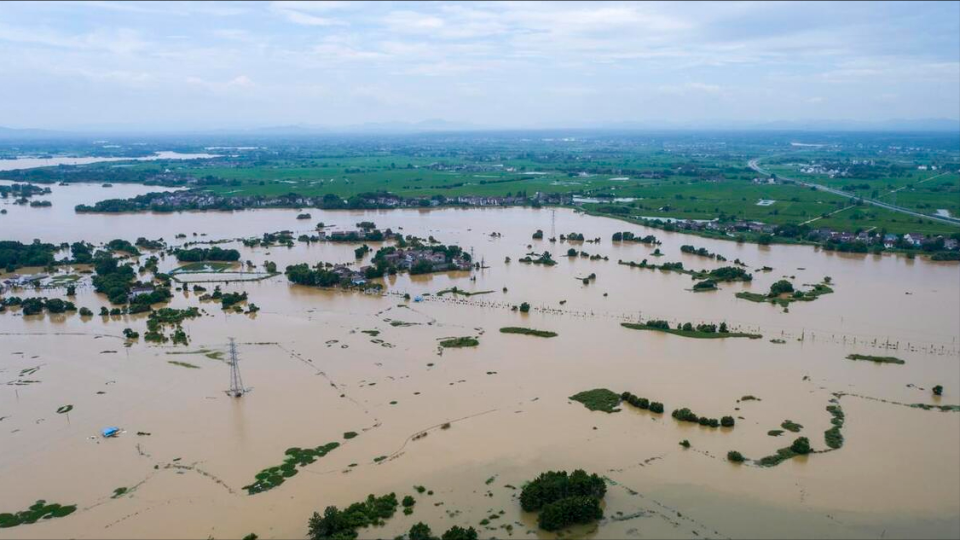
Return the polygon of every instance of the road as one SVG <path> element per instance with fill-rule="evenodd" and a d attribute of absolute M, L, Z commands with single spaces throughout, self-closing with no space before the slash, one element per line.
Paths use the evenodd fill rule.
<path fill-rule="evenodd" d="M 846 198 L 863 200 L 863 203 L 919 218 L 927 219 L 938 222 L 952 225 L 960 227 L 960 218 L 938 216 L 925 214 L 902 207 L 879 201 L 860 197 L 860 196 L 819 184 L 802 181 L 797 179 L 777 176 L 784 180 L 789 180 L 805 187 L 810 187 Z M 748 161 L 748 166 L 753 170 L 762 175 L 771 176 L 771 173 L 763 169 L 759 164 L 759 157 Z"/>

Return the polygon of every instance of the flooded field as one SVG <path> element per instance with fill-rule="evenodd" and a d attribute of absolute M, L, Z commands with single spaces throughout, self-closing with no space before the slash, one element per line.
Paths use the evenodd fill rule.
<path fill-rule="evenodd" d="M 78 507 L 70 516 L 0 531 L 0 538 L 238 538 L 253 532 L 264 538 L 304 538 L 311 513 L 391 492 L 418 499 L 413 515 L 396 515 L 381 528 L 360 530 L 361 538 L 399 536 L 420 520 L 440 532 L 453 525 L 475 526 L 484 538 L 552 538 L 519 508 L 519 488 L 544 470 L 584 468 L 610 479 L 601 525 L 574 534 L 590 538 L 957 537 L 960 533 L 960 413 L 909 405 L 960 405 L 960 266 L 903 257 L 825 253 L 808 246 L 757 246 L 664 232 L 564 210 L 522 208 L 311 212 L 311 220 L 296 220 L 297 210 L 119 215 L 73 214 L 75 204 L 154 191 L 142 186 L 52 186 L 49 209 L 0 204 L 0 239 L 56 243 L 163 237 L 169 244 L 234 239 L 287 229 L 301 234 L 320 221 L 337 231 L 362 221 L 469 249 L 484 270 L 384 278 L 384 295 L 293 286 L 281 275 L 255 282 L 221 284 L 224 292 L 245 291 L 261 311 L 251 315 L 229 313 L 185 290 L 175 292 L 171 307 L 199 306 L 205 315 L 184 322 L 190 345 L 125 344 L 123 329 L 145 330 L 146 316 L 0 315 L 0 513 L 24 510 L 39 499 Z M 687 243 L 747 263 L 752 283 L 721 283 L 718 292 L 693 293 L 690 275 L 621 266 L 618 261 L 680 262 L 694 269 L 731 265 L 679 251 Z M 827 406 L 839 403 L 845 415 L 843 448 L 790 459 L 773 468 L 727 462 L 728 450 L 756 460 L 790 444 L 796 434 L 767 435 L 789 418 L 817 451 L 829 450 L 823 433 L 833 426 Z M 356 244 L 298 243 L 293 247 L 247 248 L 235 241 L 222 244 L 256 264 L 353 263 Z M 244 490 L 261 470 L 281 463 L 288 447 L 315 447 L 331 442 L 342 444 L 274 489 L 251 496 Z M 762 339 L 697 339 L 621 327 L 642 318 L 729 324 L 732 330 L 762 334 Z M 784 308 L 735 298 L 737 291 L 763 292 L 785 276 L 798 285 L 820 283 L 829 275 L 834 293 Z M 568 397 L 598 387 L 664 402 L 667 414 L 657 415 L 622 404 L 618 413 L 591 411 Z M 230 372 L 224 356 L 230 337 L 238 343 L 244 384 L 254 389 L 240 400 L 226 396 Z M 674 420 L 668 413 L 684 406 L 708 416 L 734 415 L 736 427 L 715 429 Z M 74 303 L 97 311 L 108 303 L 83 277 Z M 610 241 L 618 230 L 657 236 L 660 246 Z M 600 243 L 532 240 L 537 228 L 549 236 L 577 232 Z M 547 268 L 517 261 L 525 254 L 547 250 L 559 263 Z M 557 332 L 552 339 L 500 333 L 508 325 Z M 904 365 L 850 361 L 849 354 L 897 356 Z M 440 348 L 442 338 L 477 337 L 477 348 Z M 124 430 L 118 438 L 102 439 L 99 431 L 110 425 Z M 608 260 L 565 256 L 570 247 Z M 436 294 L 454 286 L 477 295 Z M 161 272 L 177 267 L 169 255 L 160 261 Z M 510 309 L 524 301 L 532 305 L 529 314 Z M 63 288 L 43 292 L 63 298 Z"/>
<path fill-rule="evenodd" d="M 8 171 L 41 167 L 48 167 L 62 165 L 83 165 L 102 162 L 123 161 L 151 161 L 165 159 L 180 159 L 184 160 L 213 158 L 218 156 L 214 154 L 202 153 L 192 154 L 167 151 L 162 151 L 150 156 L 140 157 L 74 157 L 68 156 L 38 157 L 24 156 L 17 159 L 0 159 L 0 171 Z"/>

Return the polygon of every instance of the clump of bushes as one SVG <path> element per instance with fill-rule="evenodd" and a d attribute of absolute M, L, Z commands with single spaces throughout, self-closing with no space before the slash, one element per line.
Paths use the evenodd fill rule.
<path fill-rule="evenodd" d="M 824 432 L 825 442 L 830 449 L 838 449 L 843 446 L 844 440 L 841 430 L 844 424 L 845 416 L 839 404 L 826 406 L 826 410 L 832 415 L 831 422 L 834 426 Z"/>
<path fill-rule="evenodd" d="M 639 397 L 629 392 L 624 392 L 620 395 L 622 400 L 633 406 L 643 410 L 649 410 L 654 413 L 663 414 L 663 407 L 662 403 L 656 402 L 652 402 L 646 398 Z"/>
<path fill-rule="evenodd" d="M 741 463 L 745 461 L 744 456 L 740 452 L 736 451 L 729 451 L 727 454 L 728 461 L 735 463 Z"/>
<path fill-rule="evenodd" d="M 568 475 L 567 471 L 550 471 L 542 474 L 522 489 L 520 499 L 522 510 L 529 512 L 539 512 L 538 523 L 540 528 L 549 531 L 561 530 L 569 525 L 590 523 L 604 517 L 600 504 L 606 492 L 606 486 L 604 480 L 595 474 L 588 475 L 585 471 L 579 469 Z"/>
<path fill-rule="evenodd" d="M 501 333 L 529 335 L 539 337 L 550 338 L 555 337 L 559 334 L 552 332 L 520 327 L 504 327 L 500 329 Z"/>
<path fill-rule="evenodd" d="M 792 283 L 786 280 L 780 280 L 771 285 L 770 290 L 768 294 L 769 297 L 777 297 L 783 294 L 792 293 L 794 292 L 794 288 Z"/>
<path fill-rule="evenodd" d="M 846 358 L 850 360 L 870 361 L 871 362 L 884 364 L 885 363 L 903 365 L 905 361 L 896 357 L 886 356 L 863 355 L 859 354 L 849 354 Z"/>
<path fill-rule="evenodd" d="M 0 529 L 10 528 L 25 524 L 33 524 L 42 519 L 46 520 L 56 518 L 66 517 L 76 511 L 76 505 L 46 504 L 45 500 L 39 500 L 26 510 L 14 513 L 0 513 Z"/>
<path fill-rule="evenodd" d="M 472 337 L 459 337 L 455 338 L 451 338 L 440 341 L 439 346 L 446 348 L 453 348 L 474 347 L 479 345 L 479 341 Z"/>
<path fill-rule="evenodd" d="M 791 420 L 787 419 L 780 426 L 785 430 L 790 431 L 796 433 L 800 431 L 803 427 L 801 424 L 796 423 Z"/>
<path fill-rule="evenodd" d="M 240 253 L 235 249 L 223 249 L 215 246 L 210 248 L 205 248 L 179 249 L 175 251 L 175 256 L 179 262 L 220 261 L 233 262 L 240 260 Z"/>
<path fill-rule="evenodd" d="M 251 495 L 270 490 L 282 484 L 288 478 L 295 476 L 298 472 L 297 467 L 303 467 L 315 462 L 317 458 L 322 457 L 339 446 L 339 442 L 333 442 L 313 448 L 302 449 L 297 447 L 286 449 L 286 457 L 282 465 L 268 468 L 263 470 L 255 476 L 256 481 L 252 484 L 242 487 Z M 394 505 L 397 502 L 394 497 Z"/>
<path fill-rule="evenodd" d="M 22 315 L 27 316 L 40 314 L 45 310 L 52 314 L 59 314 L 78 310 L 72 302 L 56 298 L 50 299 L 39 297 L 22 298 L 16 297 L 10 297 L 5 299 L 0 299 L 0 305 L 7 307 L 20 306 Z"/>
<path fill-rule="evenodd" d="M 694 284 L 693 290 L 698 292 L 700 291 L 717 290 L 717 282 L 711 279 L 707 279 Z"/>
<path fill-rule="evenodd" d="M 735 423 L 734 417 L 726 416 L 719 420 L 715 418 L 700 417 L 694 413 L 688 408 L 681 408 L 673 411 L 671 415 L 675 420 L 687 422 L 696 423 L 702 426 L 716 428 L 721 426 L 726 427 L 733 427 Z"/>
<path fill-rule="evenodd" d="M 806 437 L 798 437 L 791 445 L 790 450 L 799 455 L 805 455 L 810 453 L 811 449 L 809 441 Z"/>
<path fill-rule="evenodd" d="M 398 502 L 395 494 L 391 493 L 380 497 L 369 495 L 366 501 L 352 504 L 343 510 L 339 510 L 336 506 L 328 506 L 322 515 L 315 512 L 308 522 L 309 539 L 314 540 L 343 539 L 353 539 L 358 537 L 357 529 L 373 525 L 379 526 L 394 515 L 398 506 Z"/>
<path fill-rule="evenodd" d="M 417 502 L 412 496 L 408 495 L 402 499 L 401 503 L 404 508 L 403 512 L 405 515 L 409 515 L 413 513 L 413 508 Z"/>
<path fill-rule="evenodd" d="M 790 459 L 799 455 L 805 455 L 812 452 L 809 441 L 806 437 L 799 437 L 792 443 L 790 447 L 778 449 L 776 454 L 764 457 L 756 462 L 761 466 L 768 467 L 775 466 L 786 460 Z"/>
<path fill-rule="evenodd" d="M 221 306 L 224 310 L 228 309 L 235 305 L 247 300 L 248 296 L 246 292 L 232 292 L 220 295 Z"/>
<path fill-rule="evenodd" d="M 571 400 L 580 402 L 591 411 L 601 411 L 609 413 L 616 412 L 616 408 L 619 404 L 620 400 L 620 396 L 607 389 L 592 389 L 594 390 L 584 391 L 569 397 Z"/>
<path fill-rule="evenodd" d="M 942 396 L 943 390 L 943 389 L 942 385 L 935 385 L 932 390 L 934 395 L 938 396 Z"/>

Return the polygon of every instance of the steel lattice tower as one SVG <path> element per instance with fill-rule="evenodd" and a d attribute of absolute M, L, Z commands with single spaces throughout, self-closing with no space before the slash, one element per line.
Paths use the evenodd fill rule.
<path fill-rule="evenodd" d="M 233 338 L 230 338 L 229 342 L 230 364 L 231 371 L 230 378 L 230 388 L 228 392 L 228 395 L 239 398 L 247 391 L 243 385 L 238 363 L 239 359 L 235 342 Z"/>

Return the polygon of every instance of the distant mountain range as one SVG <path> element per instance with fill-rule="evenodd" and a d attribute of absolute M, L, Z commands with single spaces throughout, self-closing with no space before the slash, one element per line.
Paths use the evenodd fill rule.
<path fill-rule="evenodd" d="M 69 132 L 64 132 L 39 129 L 22 129 L 8 128 L 0 126 L 0 139 L 18 139 L 22 140 L 31 139 L 47 139 L 68 136 Z"/>
<path fill-rule="evenodd" d="M 735 130 L 758 131 L 937 131 L 960 132 L 960 119 L 933 118 L 929 119 L 892 119 L 877 121 L 835 120 L 800 120 L 796 121 L 780 120 L 767 122 L 699 121 L 678 122 L 664 121 L 626 122 L 596 125 L 595 129 L 650 130 L 666 129 L 671 130 Z"/>
<path fill-rule="evenodd" d="M 241 128 L 208 129 L 204 130 L 138 129 L 128 126 L 101 126 L 72 130 L 21 129 L 0 127 L 0 140 L 26 140 L 84 138 L 109 135 L 229 135 L 296 136 L 334 134 L 400 134 L 485 131 L 528 131 L 570 129 L 582 130 L 643 131 L 675 130 L 692 131 L 702 130 L 719 131 L 773 131 L 850 132 L 854 131 L 875 132 L 947 132 L 960 133 L 960 119 L 932 118 L 928 119 L 892 119 L 877 121 L 835 120 L 810 120 L 757 122 L 709 121 L 690 121 L 680 122 L 660 120 L 599 123 L 574 127 L 554 126 L 531 126 L 524 128 L 495 127 L 436 119 L 417 122 L 395 122 L 367 123 L 337 126 L 323 126 L 302 124 Z"/>

